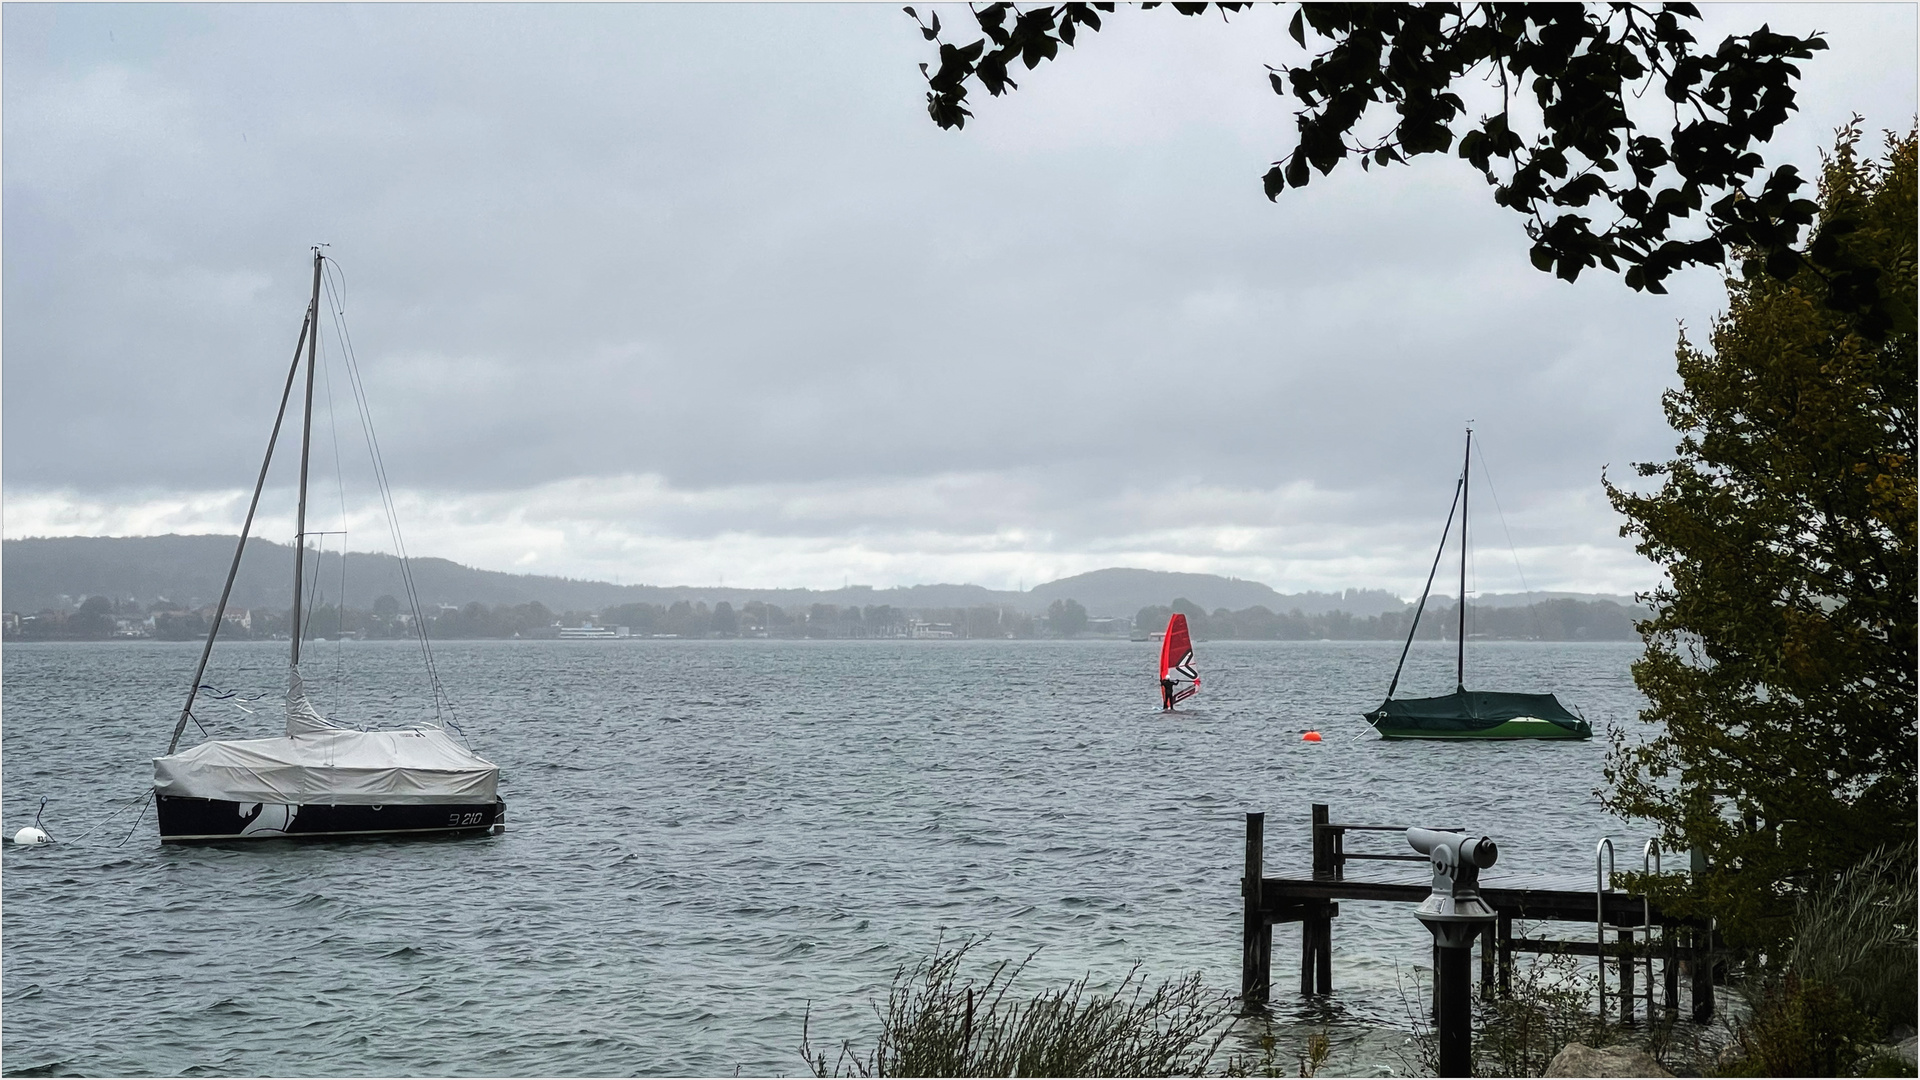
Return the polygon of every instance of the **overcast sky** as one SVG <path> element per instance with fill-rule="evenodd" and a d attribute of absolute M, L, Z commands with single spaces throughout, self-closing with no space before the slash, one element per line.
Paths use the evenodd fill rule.
<path fill-rule="evenodd" d="M 1488 472 L 1475 474 L 1475 587 L 1631 592 L 1657 580 L 1618 532 L 1598 482 L 1673 449 L 1659 406 L 1681 324 L 1703 340 L 1724 295 L 1713 272 L 1682 273 L 1665 298 L 1635 294 L 1604 272 L 1569 286 L 1530 269 L 1522 223 L 1457 159 L 1367 173 L 1348 166 L 1270 204 L 1259 176 L 1292 146 L 1290 107 L 1267 88 L 1265 64 L 1298 57 L 1279 11 L 1197 19 L 1125 10 L 955 133 L 928 121 L 918 64 L 934 56 L 897 5 L 4 6 L 0 404 L 5 536 L 237 531 L 307 299 L 310 243 L 328 242 L 409 550 L 488 568 L 649 583 L 808 586 L 966 581 L 1006 589 L 1112 565 L 1231 574 L 1290 590 L 1377 586 L 1416 596 L 1431 561 L 1471 418 Z M 1703 40 L 1758 27 L 1826 31 L 1832 48 L 1806 66 L 1799 113 L 1767 152 L 1811 170 L 1848 114 L 1905 131 L 1917 111 L 1914 5 L 1710 6 Z M 352 549 L 390 549 L 348 451 L 361 444 L 340 366 L 331 367 L 346 494 L 333 482 L 331 427 L 316 435 L 316 531 L 347 526 Z M 289 470 L 277 467 L 259 533 L 283 541 L 293 533 Z"/>

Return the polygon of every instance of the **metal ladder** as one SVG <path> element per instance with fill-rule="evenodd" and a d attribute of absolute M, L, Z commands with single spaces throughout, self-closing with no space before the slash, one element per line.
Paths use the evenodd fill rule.
<path fill-rule="evenodd" d="M 1657 1001 L 1654 977 L 1655 926 L 1652 920 L 1650 899 L 1642 895 L 1642 924 L 1622 929 L 1623 944 L 1638 947 L 1639 955 L 1623 954 L 1618 960 L 1622 1021 L 1631 1022 L 1640 1000 L 1644 998 L 1649 1021 L 1654 1015 Z M 1615 872 L 1614 848 L 1610 837 L 1602 837 L 1595 848 L 1596 944 L 1596 983 L 1599 1019 L 1604 1025 L 1607 1013 L 1605 896 L 1612 891 L 1612 879 Z M 1657 838 L 1649 838 L 1643 848 L 1643 875 L 1654 876 L 1662 873 L 1661 850 Z M 1644 991 L 1636 987 L 1636 970 L 1644 967 Z M 1664 945 L 1665 934 L 1663 929 L 1658 940 Z"/>

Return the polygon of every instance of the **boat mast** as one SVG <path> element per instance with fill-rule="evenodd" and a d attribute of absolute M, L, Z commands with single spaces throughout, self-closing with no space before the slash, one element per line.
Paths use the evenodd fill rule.
<path fill-rule="evenodd" d="M 171 737 L 167 751 L 168 755 L 174 754 L 187 723 L 218 632 L 224 621 L 224 615 L 262 492 L 301 358 L 314 315 L 311 307 L 297 339 L 295 352 L 283 389 L 282 397 L 256 484 L 217 607 L 216 613 L 194 675 L 186 700 Z"/>
<path fill-rule="evenodd" d="M 306 375 L 306 388 L 299 478 L 291 630 L 291 665 L 297 669 L 300 657 L 302 630 L 301 618 L 305 527 L 308 487 L 311 429 L 314 399 L 315 361 L 318 327 L 318 305 L 323 257 L 317 245 L 314 251 L 314 266 L 311 297 L 308 311 L 309 335 L 307 340 Z"/>
<path fill-rule="evenodd" d="M 1461 484 L 1461 517 L 1462 525 L 1458 636 L 1457 649 L 1457 689 L 1464 693 L 1464 644 L 1466 636 L 1466 581 L 1468 538 L 1468 520 L 1467 505 L 1470 469 L 1471 441 L 1472 430 L 1470 426 L 1466 429 L 1466 447 Z"/>

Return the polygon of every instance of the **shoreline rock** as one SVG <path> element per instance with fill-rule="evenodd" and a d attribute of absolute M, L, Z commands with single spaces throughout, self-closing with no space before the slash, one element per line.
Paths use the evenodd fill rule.
<path fill-rule="evenodd" d="M 1660 1063 L 1639 1048 L 1623 1045 L 1596 1049 L 1577 1042 L 1568 1044 L 1551 1061 L 1543 1075 L 1547 1077 L 1673 1077 Z"/>

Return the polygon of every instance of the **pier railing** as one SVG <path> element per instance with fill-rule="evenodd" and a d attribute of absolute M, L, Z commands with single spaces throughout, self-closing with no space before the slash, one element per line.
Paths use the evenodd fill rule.
<path fill-rule="evenodd" d="M 1677 1013 L 1680 976 L 1689 976 L 1693 1019 L 1705 1023 L 1713 1013 L 1714 943 L 1710 926 L 1699 920 L 1670 916 L 1648 897 L 1614 889 L 1610 874 L 1568 875 L 1514 873 L 1505 868 L 1480 880 L 1479 894 L 1498 912 L 1496 922 L 1480 935 L 1482 996 L 1510 993 L 1513 953 L 1591 956 L 1600 964 L 1599 1007 L 1604 1017 L 1610 996 L 1617 999 L 1620 1019 L 1631 1022 L 1642 1003 L 1649 1018 L 1657 1008 Z M 1429 863 L 1427 857 L 1390 849 L 1387 837 L 1366 834 L 1395 834 L 1397 844 L 1405 844 L 1406 825 L 1333 823 L 1326 804 L 1312 805 L 1311 864 L 1308 877 L 1269 877 L 1264 866 L 1264 813 L 1247 813 L 1243 935 L 1242 1003 L 1249 1011 L 1264 1007 L 1271 989 L 1272 925 L 1297 922 L 1301 925 L 1300 993 L 1323 994 L 1332 991 L 1332 925 L 1342 899 L 1420 904 L 1432 890 L 1429 874 L 1394 872 L 1390 866 L 1361 877 L 1348 877 L 1350 863 Z M 1588 923 L 1596 928 L 1595 936 L 1585 941 L 1515 934 L 1514 921 Z M 1348 850 L 1349 834 L 1367 838 L 1366 850 Z M 1609 960 L 1616 971 L 1615 994 L 1608 995 L 1606 973 Z M 1650 848 L 1643 862 L 1656 869 L 1659 855 Z M 1662 971 L 1656 991 L 1656 962 Z M 1643 968 L 1645 983 L 1635 977 Z"/>
<path fill-rule="evenodd" d="M 1349 860 L 1414 863 L 1424 865 L 1429 861 L 1426 856 L 1404 853 L 1406 825 L 1339 824 L 1328 822 L 1329 808 L 1326 804 L 1312 804 L 1312 868 L 1315 879 L 1344 880 L 1345 866 Z M 1346 851 L 1346 835 L 1350 833 L 1388 833 L 1400 849 L 1400 853 L 1352 852 Z M 1457 829 L 1441 829 L 1438 831 L 1461 831 Z"/>

